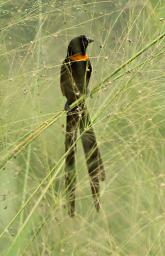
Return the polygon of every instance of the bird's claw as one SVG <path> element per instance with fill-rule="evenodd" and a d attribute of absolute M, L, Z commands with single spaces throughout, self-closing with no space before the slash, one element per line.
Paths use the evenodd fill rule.
<path fill-rule="evenodd" d="M 70 106 L 68 102 L 69 101 L 67 101 L 64 106 L 64 110 L 68 112 L 71 110 Z"/>

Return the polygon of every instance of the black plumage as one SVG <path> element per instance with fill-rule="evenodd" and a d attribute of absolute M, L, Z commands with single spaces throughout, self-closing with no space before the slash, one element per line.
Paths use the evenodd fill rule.
<path fill-rule="evenodd" d="M 93 195 L 95 206 L 98 212 L 100 207 L 99 196 L 99 176 L 103 181 L 105 177 L 105 173 L 99 149 L 97 143 L 95 134 L 93 129 L 88 111 L 84 100 L 75 107 L 70 110 L 70 105 L 78 99 L 83 95 L 87 95 L 89 92 L 89 82 L 92 70 L 91 63 L 86 53 L 86 50 L 89 43 L 94 41 L 90 39 L 85 36 L 86 35 L 82 35 L 71 40 L 68 46 L 67 55 L 62 65 L 61 70 L 61 75 L 60 82 L 61 88 L 63 95 L 68 99 L 65 105 L 65 109 L 67 112 L 66 127 L 65 150 L 66 154 L 65 169 L 65 183 L 67 195 L 68 205 L 68 211 L 70 216 L 74 216 L 75 208 L 75 194 L 76 180 L 75 157 L 75 152 L 78 128 L 80 128 L 81 139 L 86 159 L 87 166 L 90 179 L 91 189 Z"/>

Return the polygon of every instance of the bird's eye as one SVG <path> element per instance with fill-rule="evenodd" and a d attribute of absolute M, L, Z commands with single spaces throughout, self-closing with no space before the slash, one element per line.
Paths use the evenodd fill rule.
<path fill-rule="evenodd" d="M 88 45 L 88 40 L 90 39 L 86 36 L 84 36 L 83 41 L 86 46 Z"/>

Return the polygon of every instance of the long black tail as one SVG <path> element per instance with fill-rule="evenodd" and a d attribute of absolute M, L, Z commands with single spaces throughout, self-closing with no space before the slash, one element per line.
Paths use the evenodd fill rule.
<path fill-rule="evenodd" d="M 78 126 L 80 127 L 80 133 L 87 164 L 88 171 L 90 178 L 90 182 L 92 194 L 94 199 L 94 203 L 97 211 L 99 211 L 100 206 L 99 197 L 99 179 L 104 180 L 105 178 L 105 173 L 99 149 L 97 144 L 96 137 L 94 131 L 92 127 L 90 117 L 87 108 L 84 103 L 79 106 L 67 112 L 66 127 L 65 151 L 66 152 L 65 171 L 65 184 L 67 196 L 68 208 L 68 212 L 71 217 L 75 216 L 74 215 L 75 209 L 75 199 L 76 179 L 75 156 L 76 143 Z"/>
<path fill-rule="evenodd" d="M 77 133 L 79 122 L 79 117 L 78 112 L 74 109 L 67 112 L 66 123 L 66 129 L 65 148 L 66 155 L 65 166 L 65 183 L 66 191 L 68 206 L 68 214 L 72 217 L 74 216 L 75 208 L 75 198 L 76 178 L 75 159 L 75 151 L 76 147 Z"/>
<path fill-rule="evenodd" d="M 83 103 L 81 107 L 82 108 L 80 122 L 80 128 L 81 138 L 85 155 L 88 171 L 90 178 L 91 189 L 94 200 L 94 203 L 97 211 L 99 211 L 100 206 L 99 197 L 99 187 L 100 189 L 99 183 L 99 179 L 104 180 L 105 178 L 105 171 L 103 165 L 102 159 L 100 153 L 97 143 L 96 137 L 94 131 L 92 127 L 89 113 L 86 106 L 85 107 L 85 103 Z"/>

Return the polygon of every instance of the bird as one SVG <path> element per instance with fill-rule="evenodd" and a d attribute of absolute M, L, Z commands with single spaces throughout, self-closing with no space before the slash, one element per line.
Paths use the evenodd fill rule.
<path fill-rule="evenodd" d="M 75 101 L 77 99 L 83 94 L 87 94 L 88 91 L 89 93 L 88 86 L 92 70 L 92 68 L 91 63 L 87 54 L 86 55 L 86 51 L 88 44 L 93 42 L 94 40 L 93 39 L 89 39 L 88 37 L 84 35 L 80 35 L 79 37 L 73 38 L 70 42 L 68 46 L 67 55 L 65 59 L 61 68 L 61 78 L 60 82 L 61 88 L 63 94 L 67 99 L 67 101 L 65 105 L 65 109 L 69 111 L 69 105 Z"/>
<path fill-rule="evenodd" d="M 81 35 L 74 38 L 70 41 L 67 49 L 67 53 L 66 57 L 61 66 L 60 81 L 61 90 L 63 95 L 67 100 L 65 104 L 64 109 L 66 112 L 66 124 L 65 147 L 65 184 L 68 206 L 68 213 L 70 217 L 74 217 L 75 213 L 75 202 L 76 180 L 76 170 L 75 161 L 76 145 L 78 130 L 80 130 L 80 135 L 86 160 L 86 162 L 90 180 L 91 191 L 93 196 L 94 202 L 95 207 L 98 213 L 100 206 L 100 202 L 99 193 L 100 187 L 99 180 L 105 180 L 105 172 L 99 148 L 97 142 L 96 137 L 85 101 L 85 97 L 75 106 L 71 108 L 71 105 L 83 96 L 88 96 L 90 93 L 89 87 L 89 83 L 92 71 L 92 67 L 90 59 L 86 52 L 88 45 L 95 41 L 85 35 Z"/>

